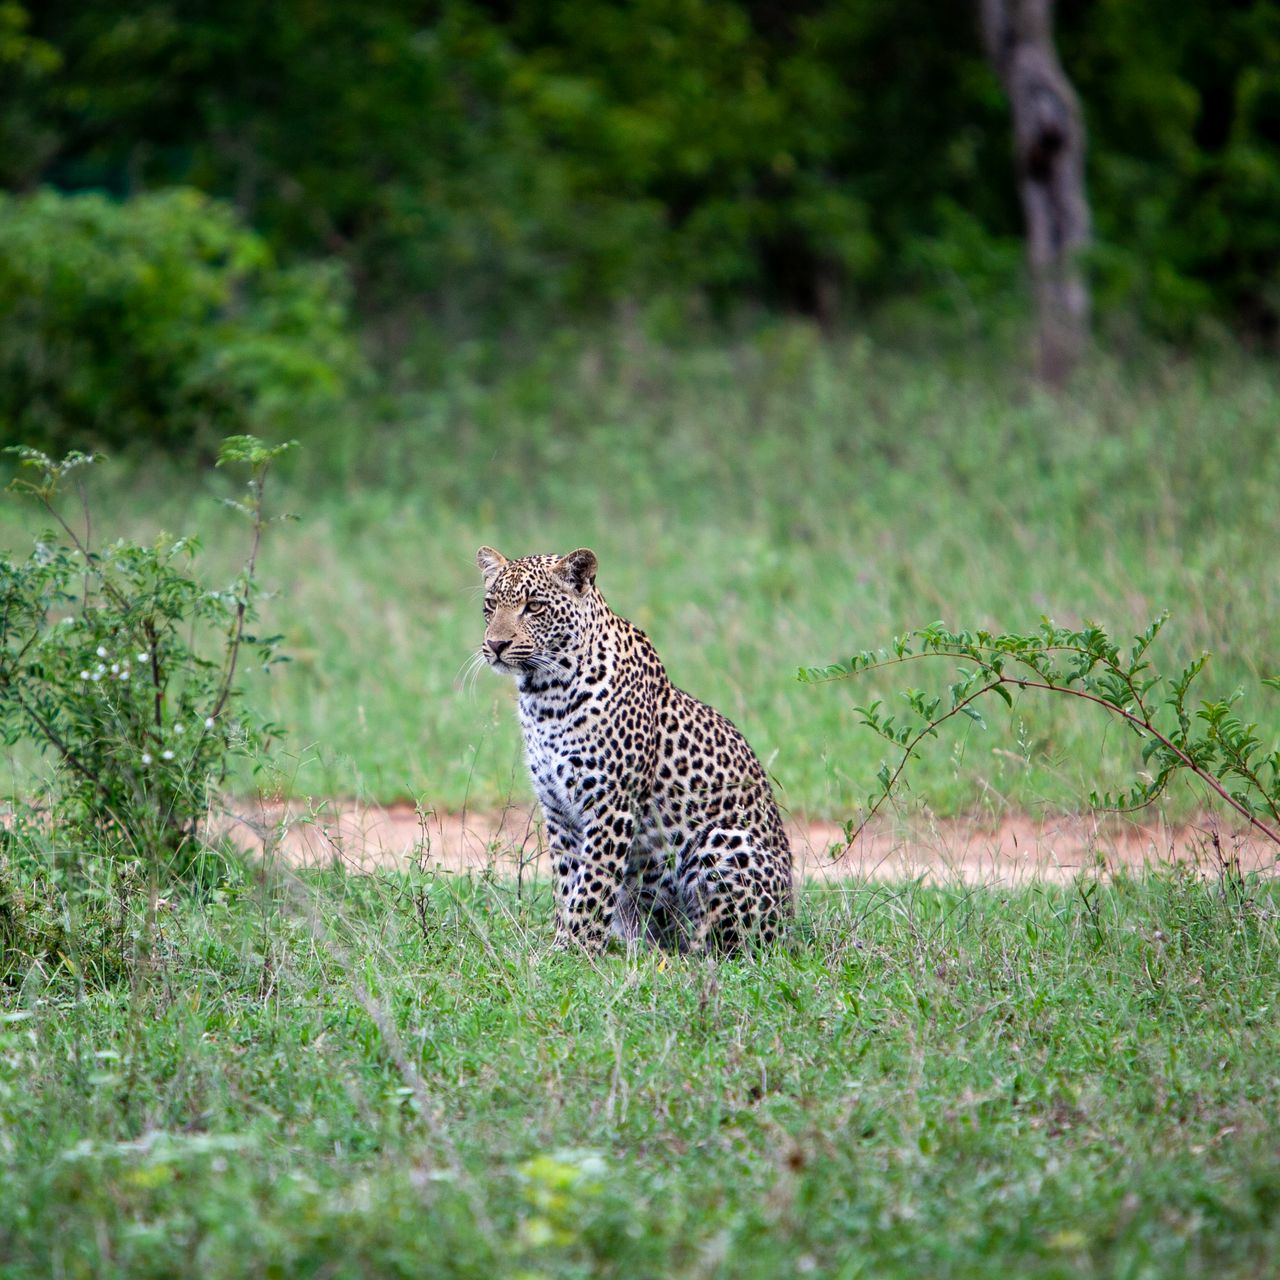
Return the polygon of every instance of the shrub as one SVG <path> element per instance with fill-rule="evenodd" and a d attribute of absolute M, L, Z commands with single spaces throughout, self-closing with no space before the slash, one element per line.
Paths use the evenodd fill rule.
<path fill-rule="evenodd" d="M 57 527 L 40 535 L 25 561 L 0 557 L 0 741 L 30 743 L 57 763 L 48 787 L 48 816 L 62 854 L 73 857 L 114 850 L 162 878 L 184 875 L 197 865 L 201 851 L 199 836 L 213 787 L 224 778 L 232 755 L 253 750 L 263 728 L 245 707 L 235 680 L 243 653 L 250 647 L 264 666 L 280 661 L 276 637 L 252 634 L 257 557 L 264 528 L 263 483 L 271 462 L 286 446 L 268 448 L 250 436 L 226 440 L 218 461 L 250 466 L 249 501 L 238 505 L 251 524 L 251 551 L 235 582 L 212 590 L 192 576 L 190 564 L 199 546 L 193 539 L 163 536 L 150 546 L 119 541 L 98 549 L 90 543 L 87 511 L 82 532 L 59 509 L 60 488 L 69 476 L 96 460 L 74 452 L 59 463 L 30 447 L 17 450 L 39 478 L 13 484 L 40 502 Z"/>
<path fill-rule="evenodd" d="M 263 239 L 240 224 L 233 209 L 190 190 L 176 189 L 118 203 L 96 194 L 65 196 L 48 190 L 24 199 L 0 195 L 0 433 L 59 452 L 73 446 L 142 444 L 207 450 L 231 430 L 290 431 L 318 406 L 339 396 L 361 372 L 361 360 L 346 332 L 346 288 L 336 266 L 278 267 Z"/>

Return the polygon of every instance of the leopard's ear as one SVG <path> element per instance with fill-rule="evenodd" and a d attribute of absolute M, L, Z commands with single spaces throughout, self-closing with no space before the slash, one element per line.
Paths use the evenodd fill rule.
<path fill-rule="evenodd" d="M 477 553 L 477 562 L 487 584 L 491 582 L 508 562 L 500 552 L 488 546 L 482 546 Z"/>
<path fill-rule="evenodd" d="M 590 549 L 580 548 L 560 558 L 552 567 L 552 572 L 577 594 L 583 594 L 590 585 L 594 583 L 598 565 L 597 557 Z"/>

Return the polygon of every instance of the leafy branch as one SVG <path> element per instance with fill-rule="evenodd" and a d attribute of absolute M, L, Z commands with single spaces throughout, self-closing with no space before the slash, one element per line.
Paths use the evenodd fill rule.
<path fill-rule="evenodd" d="M 1147 656 L 1169 615 L 1159 616 L 1124 650 L 1094 623 L 1078 631 L 1057 627 L 1046 617 L 1032 634 L 998 634 L 982 630 L 952 632 L 941 621 L 896 638 L 888 649 L 861 652 L 843 663 L 799 670 L 798 678 L 809 685 L 847 679 L 876 670 L 926 659 L 958 660 L 957 677 L 944 695 L 932 696 L 910 686 L 902 693 L 911 714 L 906 719 L 884 711 L 880 701 L 856 708 L 864 724 L 902 751 L 896 767 L 882 764 L 863 820 L 845 824 L 846 850 L 890 798 L 909 763 L 946 722 L 961 714 L 983 726 L 976 703 L 991 694 L 1013 708 L 1013 690 L 1038 690 L 1092 703 L 1117 716 L 1142 742 L 1143 773 L 1121 794 L 1091 792 L 1091 802 L 1101 807 L 1129 811 L 1152 804 L 1179 773 L 1191 773 L 1267 838 L 1280 846 L 1280 745 L 1265 746 L 1254 723 L 1245 721 L 1236 710 L 1244 691 L 1238 688 L 1225 699 L 1191 702 L 1190 689 L 1207 665 L 1209 654 L 1196 658 L 1175 675 L 1161 675 Z M 1280 691 L 1280 677 L 1269 677 L 1262 684 Z"/>

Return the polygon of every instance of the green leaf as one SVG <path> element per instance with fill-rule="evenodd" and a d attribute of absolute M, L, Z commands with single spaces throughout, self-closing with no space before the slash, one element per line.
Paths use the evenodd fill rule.
<path fill-rule="evenodd" d="M 267 464 L 298 445 L 297 440 L 291 440 L 272 446 L 265 443 L 253 435 L 243 434 L 226 437 L 222 442 L 217 456 L 216 465 L 221 466 L 230 463 L 246 463 L 256 468 Z"/>

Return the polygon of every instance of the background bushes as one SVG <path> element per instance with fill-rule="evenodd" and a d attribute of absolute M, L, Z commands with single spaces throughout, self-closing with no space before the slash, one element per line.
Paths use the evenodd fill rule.
<path fill-rule="evenodd" d="M 1013 284 L 1021 222 L 1014 189 L 1007 106 L 979 45 L 975 5 L 921 0 L 631 0 L 630 4 L 373 0 L 366 4 L 167 0 L 125 6 L 105 0 L 46 0 L 38 6 L 7 3 L 0 18 L 0 182 L 11 189 L 101 190 L 123 198 L 182 183 L 229 201 L 285 260 L 329 255 L 349 266 L 367 312 L 406 310 L 463 333 L 666 294 L 706 301 L 719 312 L 763 304 L 838 319 L 904 293 L 984 298 Z M 1062 0 L 1055 8 L 1059 51 L 1083 101 L 1090 142 L 1088 179 L 1099 243 L 1094 270 L 1102 304 L 1170 337 L 1193 338 L 1208 320 L 1267 337 L 1275 330 L 1280 231 L 1273 215 L 1280 189 L 1280 16 L 1268 2 Z"/>
<path fill-rule="evenodd" d="M 242 424 L 283 433 L 322 402 L 341 393 L 361 366 L 347 329 L 346 288 L 339 264 L 279 266 L 263 237 L 245 227 L 231 207 L 194 191 L 179 188 L 118 202 L 97 194 L 64 195 L 49 189 L 30 197 L 0 196 L 0 430 L 11 438 L 58 448 L 84 442 L 117 446 L 137 441 L 204 448 Z"/>

